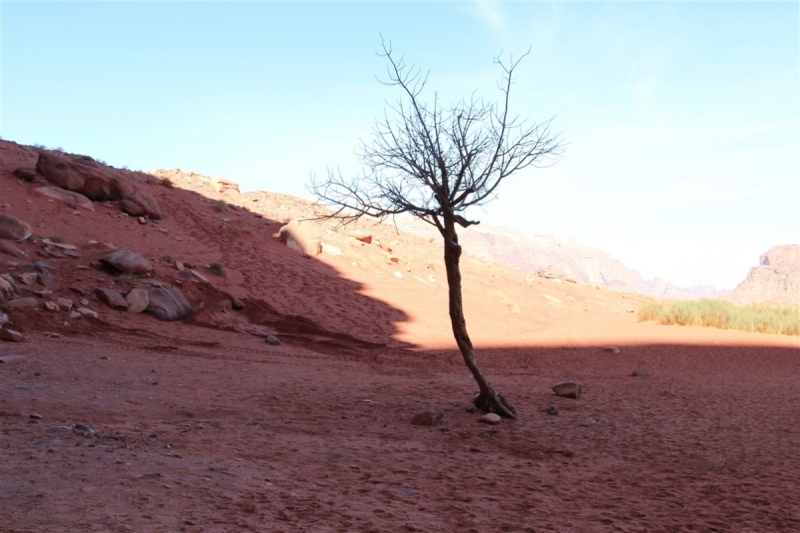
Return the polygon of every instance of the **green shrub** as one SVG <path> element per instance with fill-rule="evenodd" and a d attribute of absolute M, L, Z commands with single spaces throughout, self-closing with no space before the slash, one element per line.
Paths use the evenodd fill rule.
<path fill-rule="evenodd" d="M 757 304 L 738 306 L 728 300 L 678 301 L 668 307 L 659 302 L 646 305 L 639 310 L 638 317 L 640 321 L 657 321 L 663 324 L 688 325 L 764 333 L 800 336 L 800 306 L 788 306 Z"/>
<path fill-rule="evenodd" d="M 229 211 L 230 209 L 229 205 L 225 202 L 221 200 L 218 200 L 214 202 L 212 206 L 215 211 L 220 213 Z"/>

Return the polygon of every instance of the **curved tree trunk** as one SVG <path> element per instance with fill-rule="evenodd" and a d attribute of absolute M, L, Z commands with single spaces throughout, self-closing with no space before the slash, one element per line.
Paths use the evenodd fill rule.
<path fill-rule="evenodd" d="M 478 366 L 472 344 L 467 332 L 463 309 L 460 268 L 459 264 L 462 251 L 452 220 L 445 220 L 444 229 L 445 252 L 444 257 L 447 275 L 449 291 L 449 312 L 454 336 L 466 364 L 480 388 L 480 392 L 475 401 L 476 407 L 487 412 L 494 413 L 516 420 L 516 410 L 493 387 Z"/>

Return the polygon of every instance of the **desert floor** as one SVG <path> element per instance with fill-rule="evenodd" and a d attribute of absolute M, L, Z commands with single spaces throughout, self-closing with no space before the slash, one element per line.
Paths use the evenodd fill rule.
<path fill-rule="evenodd" d="M 800 352 L 797 338 L 639 323 L 633 312 L 648 299 L 589 287 L 537 279 L 464 257 L 466 316 L 483 370 L 517 409 L 520 418 L 489 427 L 465 410 L 477 389 L 450 336 L 439 244 L 373 227 L 384 246 L 366 245 L 333 228 L 322 231 L 343 253 L 306 258 L 277 241 L 277 229 L 296 206 L 281 196 L 229 194 L 227 201 L 248 205 L 223 216 L 210 207 L 220 192 L 176 180 L 177 189 L 142 183 L 138 186 L 156 194 L 167 216 L 161 223 L 141 225 L 108 203 L 76 216 L 71 208 L 43 199 L 9 173 L 17 166 L 35 164 L 35 151 L 4 142 L 0 156 L 0 191 L 9 213 L 31 222 L 37 238 L 63 233 L 81 251 L 82 258 L 44 258 L 57 268 L 53 292 L 68 295 L 70 287 L 120 286 L 108 274 L 84 268 L 107 250 L 86 243 L 96 240 L 139 251 L 156 262 L 155 278 L 167 282 L 178 277 L 166 254 L 202 265 L 215 260 L 225 263 L 228 275 L 181 285 L 196 309 L 225 298 L 241 298 L 243 311 L 204 309 L 183 322 L 160 322 L 149 316 L 113 311 L 88 297 L 99 318 L 74 320 L 41 309 L 8 311 L 27 341 L 0 344 L 0 531 L 508 531 L 563 532 L 620 531 L 766 532 L 800 530 Z M 586 392 L 578 400 L 554 396 L 550 386 L 562 379 L 581 379 Z M 445 410 L 443 424 L 431 427 L 410 425 L 412 416 L 432 404 Z M 0 270 L 12 272 L 27 260 L 2 256 Z M 35 262 L 39 245 L 15 243 Z M 269 331 L 282 339 L 280 347 L 264 343 Z M 602 350 L 608 344 L 620 347 L 619 355 Z M 542 411 L 550 405 L 558 409 L 557 417 Z M 647 371 L 649 377 L 632 377 L 633 370 Z"/>

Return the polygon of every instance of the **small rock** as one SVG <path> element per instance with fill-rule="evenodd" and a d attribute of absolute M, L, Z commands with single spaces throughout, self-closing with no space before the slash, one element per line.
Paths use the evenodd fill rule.
<path fill-rule="evenodd" d="M 620 349 L 618 347 L 614 346 L 607 346 L 603 348 L 603 351 L 606 352 L 615 354 L 619 354 L 620 353 Z"/>
<path fill-rule="evenodd" d="M 232 307 L 235 309 L 240 310 L 245 308 L 245 304 L 240 300 L 238 298 L 234 298 L 232 303 Z"/>
<path fill-rule="evenodd" d="M 202 281 L 207 283 L 209 282 L 208 278 L 207 278 L 198 272 L 197 270 L 191 269 L 190 271 L 192 275 L 193 275 Z"/>
<path fill-rule="evenodd" d="M 466 411 L 469 413 L 473 413 L 476 411 L 476 407 L 474 404 L 470 404 L 466 407 Z"/>
<path fill-rule="evenodd" d="M 119 249 L 108 253 L 99 259 L 101 263 L 108 265 L 123 273 L 134 274 L 145 274 L 153 270 L 153 266 L 151 262 L 135 253 L 124 249 Z"/>
<path fill-rule="evenodd" d="M 23 251 L 9 243 L 4 240 L 0 240 L 0 253 L 2 253 L 14 257 L 22 259 L 28 255 Z"/>
<path fill-rule="evenodd" d="M 37 278 L 37 274 L 33 272 L 27 272 L 18 275 L 17 277 L 19 281 L 25 285 L 30 286 L 35 285 Z"/>
<path fill-rule="evenodd" d="M 580 381 L 571 380 L 559 382 L 553 385 L 552 389 L 556 395 L 576 399 L 580 398 L 582 391 L 582 384 Z"/>
<path fill-rule="evenodd" d="M 84 436 L 87 436 L 95 433 L 94 429 L 87 425 L 78 423 L 73 426 L 73 431 Z"/>
<path fill-rule="evenodd" d="M 91 318 L 97 318 L 98 314 L 94 311 L 84 307 L 81 307 L 76 309 L 76 310 L 81 316 Z"/>
<path fill-rule="evenodd" d="M 496 425 L 501 423 L 502 419 L 498 414 L 492 413 L 488 413 L 480 417 L 479 422 L 491 425 Z"/>
<path fill-rule="evenodd" d="M 147 290 L 135 288 L 129 292 L 125 298 L 127 305 L 127 312 L 140 313 L 146 310 L 149 304 L 149 298 Z"/>
<path fill-rule="evenodd" d="M 650 374 L 648 372 L 639 370 L 634 370 L 631 374 L 631 376 L 636 377 L 640 377 L 649 378 Z"/>
<path fill-rule="evenodd" d="M 74 311 L 72 311 L 69 316 L 72 319 L 79 319 L 83 316 L 76 310 Z M 65 326 L 68 326 L 69 324 L 68 322 L 64 322 Z"/>
<path fill-rule="evenodd" d="M 56 302 L 60 310 L 65 311 L 69 311 L 72 309 L 73 303 L 71 299 L 66 298 L 62 297 L 57 297 Z"/>
<path fill-rule="evenodd" d="M 128 303 L 124 297 L 118 292 L 114 290 L 105 288 L 96 288 L 95 293 L 99 300 L 112 309 L 117 310 L 124 311 L 128 309 Z"/>
<path fill-rule="evenodd" d="M 577 425 L 580 426 L 590 426 L 595 424 L 596 420 L 590 417 L 588 417 L 578 421 Z"/>
<path fill-rule="evenodd" d="M 186 269 L 183 262 L 176 260 L 175 263 L 175 267 L 179 272 L 183 272 Z"/>
<path fill-rule="evenodd" d="M 437 406 L 432 406 L 427 409 L 414 415 L 411 422 L 413 425 L 430 426 L 441 425 L 444 414 L 443 410 Z"/>
<path fill-rule="evenodd" d="M 270 335 L 266 337 L 266 340 L 267 344 L 274 345 L 274 346 L 281 345 L 282 343 L 276 336 Z"/>
<path fill-rule="evenodd" d="M 397 271 L 395 271 L 393 275 L 399 279 L 403 279 L 403 274 L 401 272 Z"/>
<path fill-rule="evenodd" d="M 4 356 L 0 356 L 0 364 L 9 364 L 17 362 L 21 362 L 27 359 L 23 356 L 10 355 L 6 355 Z"/>
<path fill-rule="evenodd" d="M 29 418 L 39 420 L 43 419 L 43 416 L 37 413 L 31 413 L 29 416 Z"/>
<path fill-rule="evenodd" d="M 147 223 L 147 219 L 144 217 L 138 217 L 137 220 L 140 225 L 146 225 Z"/>
<path fill-rule="evenodd" d="M 364 243 L 368 244 L 372 243 L 373 237 L 371 233 L 365 232 L 351 232 L 351 236 L 360 241 Z"/>
<path fill-rule="evenodd" d="M 45 306 L 47 310 L 53 312 L 57 312 L 60 310 L 59 305 L 55 302 L 49 301 L 45 301 Z"/>
<path fill-rule="evenodd" d="M 28 223 L 10 215 L 0 213 L 0 239 L 18 240 L 22 240 L 26 239 L 32 235 L 32 228 Z"/>
<path fill-rule="evenodd" d="M 321 244 L 322 252 L 328 255 L 339 256 L 342 254 L 341 249 L 335 246 L 323 243 Z"/>
<path fill-rule="evenodd" d="M 21 342 L 23 339 L 23 335 L 19 332 L 14 330 L 8 329 L 0 329 L 0 340 L 3 340 L 13 342 Z"/>
<path fill-rule="evenodd" d="M 18 298 L 7 301 L 4 305 L 8 308 L 34 308 L 38 307 L 38 302 L 36 298 L 30 297 L 26 297 L 22 298 Z"/>

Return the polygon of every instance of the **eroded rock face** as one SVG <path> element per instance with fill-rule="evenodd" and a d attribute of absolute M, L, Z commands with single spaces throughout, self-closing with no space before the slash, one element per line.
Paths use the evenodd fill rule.
<path fill-rule="evenodd" d="M 153 314 L 157 319 L 165 321 L 171 321 L 180 320 L 186 317 L 193 312 L 193 308 L 181 291 L 176 289 L 164 288 L 153 288 L 147 290 L 149 302 L 147 312 Z"/>
<path fill-rule="evenodd" d="M 134 192 L 132 185 L 124 178 L 120 176 L 112 176 L 110 180 L 110 188 L 109 199 L 113 201 L 118 201 L 122 200 Z"/>
<path fill-rule="evenodd" d="M 91 200 L 102 201 L 109 198 L 110 190 L 110 180 L 111 170 L 87 157 L 72 157 L 58 153 L 41 151 L 37 163 L 36 170 L 51 183 L 63 189 L 79 192 Z"/>
<path fill-rule="evenodd" d="M 112 267 L 119 272 L 138 275 L 145 274 L 153 270 L 153 266 L 150 261 L 133 252 L 123 249 L 119 249 L 108 253 L 101 257 L 99 261 Z"/>
<path fill-rule="evenodd" d="M 800 299 L 800 245 L 788 244 L 773 247 L 759 257 L 759 265 L 750 269 L 746 279 L 735 288 L 726 298 L 741 303 L 774 303 L 797 304 Z"/>
<path fill-rule="evenodd" d="M 32 235 L 32 227 L 26 222 L 8 214 L 0 213 L 0 238 L 4 239 L 21 240 L 26 239 Z"/>
<path fill-rule="evenodd" d="M 120 205 L 123 210 L 130 215 L 135 216 L 147 216 L 152 219 L 161 219 L 162 215 L 158 201 L 150 194 L 143 191 L 134 191 L 123 199 Z"/>

